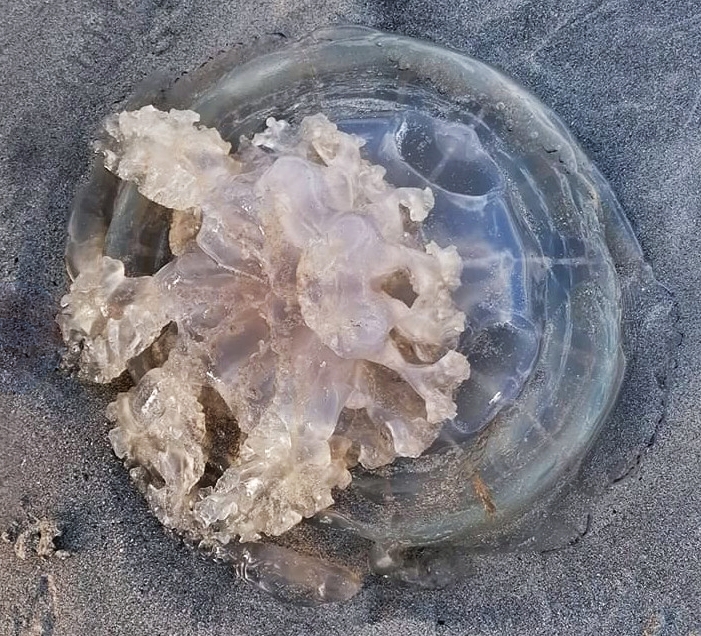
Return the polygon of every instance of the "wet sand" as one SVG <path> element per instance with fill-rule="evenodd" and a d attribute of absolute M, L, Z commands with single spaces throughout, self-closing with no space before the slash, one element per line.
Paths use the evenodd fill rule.
<path fill-rule="evenodd" d="M 695 2 L 457 0 L 432 2 L 375 0 L 283 1 L 175 0 L 169 3 L 9 0 L 0 27 L 0 427 L 0 530 L 8 541 L 0 541 L 0 634 L 25 636 L 347 634 L 361 635 L 568 634 L 701 635 L 701 372 L 701 14 Z M 672 369 L 661 367 L 657 349 L 636 359 L 625 401 L 615 412 L 608 440 L 633 439 L 616 482 L 590 500 L 570 545 L 552 552 L 487 555 L 471 558 L 469 572 L 453 589 L 422 591 L 370 579 L 360 595 L 346 605 L 312 609 L 281 605 L 236 579 L 228 566 L 210 562 L 164 531 L 151 514 L 109 446 L 104 409 L 112 394 L 108 388 L 83 386 L 57 369 L 60 342 L 52 317 L 66 285 L 62 254 L 70 201 L 89 160 L 89 141 L 104 115 L 118 109 L 137 83 L 158 73 L 171 77 L 201 64 L 221 50 L 268 32 L 296 37 L 324 24 L 342 22 L 378 27 L 447 44 L 497 66 L 520 81 L 560 115 L 612 185 L 659 280 L 675 295 L 675 333 L 660 334 L 660 341 L 671 341 Z M 30 543 L 23 560 L 15 549 L 18 536 L 39 518 L 53 520 L 64 533 L 54 543 L 71 554 L 38 556 Z M 606 443 L 592 457 L 605 461 Z"/>

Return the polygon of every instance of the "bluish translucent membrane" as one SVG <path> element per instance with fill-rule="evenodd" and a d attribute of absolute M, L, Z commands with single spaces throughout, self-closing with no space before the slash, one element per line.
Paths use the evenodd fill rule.
<path fill-rule="evenodd" d="M 503 174 L 489 153 L 489 131 L 483 125 L 478 135 L 478 124 L 447 122 L 416 111 L 400 114 L 388 114 L 340 122 L 340 127 L 366 139 L 364 151 L 370 160 L 386 168 L 388 180 L 395 185 L 432 188 L 436 203 L 426 223 L 426 237 L 444 245 L 455 244 L 464 261 L 461 287 L 456 293 L 456 301 L 467 317 L 467 326 L 460 345 L 471 363 L 471 377 L 462 387 L 458 401 L 458 418 L 445 427 L 435 447 L 460 440 L 483 429 L 499 410 L 516 399 L 536 360 L 543 317 L 536 312 L 542 303 L 544 271 L 541 258 L 534 258 L 532 237 L 522 237 L 507 200 Z"/>

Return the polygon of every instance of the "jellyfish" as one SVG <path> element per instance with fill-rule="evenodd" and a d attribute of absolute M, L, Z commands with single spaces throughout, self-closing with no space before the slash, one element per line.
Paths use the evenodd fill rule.
<path fill-rule="evenodd" d="M 57 317 L 72 360 L 90 381 L 108 382 L 126 373 L 134 385 L 109 404 L 110 442 L 160 521 L 211 554 L 231 562 L 238 576 L 281 598 L 311 604 L 346 600 L 358 592 L 364 573 L 362 563 L 341 563 L 333 546 L 350 538 L 368 543 L 368 568 L 379 574 L 434 587 L 452 579 L 446 550 L 492 549 L 524 542 L 542 545 L 554 527 L 536 519 L 587 455 L 612 410 L 625 377 L 627 296 L 656 282 L 608 185 L 552 111 L 501 73 L 467 56 L 419 40 L 352 27 L 321 30 L 296 43 L 270 42 L 231 52 L 156 93 L 137 95 L 124 111 L 107 118 L 88 182 L 77 197 L 69 228 L 67 264 L 72 283 Z"/>

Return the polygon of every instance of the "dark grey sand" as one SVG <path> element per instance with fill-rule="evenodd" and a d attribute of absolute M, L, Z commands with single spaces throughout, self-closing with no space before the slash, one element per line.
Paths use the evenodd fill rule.
<path fill-rule="evenodd" d="M 701 370 L 701 5 L 693 0 L 438 0 L 434 2 L 389 0 L 157 0 L 6 0 L 0 25 L 0 528 L 9 542 L 0 542 L 0 635 L 92 635 L 437 634 L 701 634 Z M 593 499 L 580 541 L 553 552 L 474 557 L 468 577 L 449 591 L 417 591 L 374 580 L 348 605 L 311 609 L 282 606 L 237 580 L 227 566 L 206 561 L 161 528 L 111 452 L 103 413 L 111 391 L 82 385 L 56 371 L 59 341 L 51 319 L 66 284 L 62 256 L 66 220 L 73 192 L 88 163 L 88 140 L 103 116 L 116 109 L 138 82 L 157 72 L 172 76 L 201 64 L 221 49 L 275 31 L 294 38 L 320 25 L 339 22 L 365 24 L 425 38 L 457 48 L 493 64 L 519 79 L 564 119 L 613 186 L 657 275 L 676 295 L 679 337 L 673 336 L 676 367 L 671 373 L 651 372 L 656 361 L 640 357 L 630 377 L 642 378 L 612 422 L 617 431 L 646 432 L 625 476 Z M 19 559 L 12 542 L 36 517 L 54 520 L 65 532 L 56 542 L 73 556 L 40 558 L 29 548 L 26 560 Z M 654 388 L 643 379 L 656 375 Z"/>

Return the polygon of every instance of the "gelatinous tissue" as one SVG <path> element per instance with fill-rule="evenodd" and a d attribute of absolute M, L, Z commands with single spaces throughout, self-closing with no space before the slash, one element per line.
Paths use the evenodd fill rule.
<path fill-rule="evenodd" d="M 467 359 L 455 349 L 466 320 L 450 295 L 459 286 L 462 261 L 454 246 L 424 241 L 421 226 L 434 202 L 430 189 L 394 188 L 384 180 L 384 169 L 361 158 L 361 138 L 341 132 L 323 114 L 304 118 L 298 127 L 269 118 L 265 131 L 241 142 L 235 155 L 216 130 L 198 125 L 199 115 L 191 111 L 162 112 L 150 106 L 108 118 L 105 139 L 97 145 L 108 171 L 135 185 L 143 196 L 171 211 L 169 237 L 172 260 L 151 276 L 128 277 L 122 261 L 103 255 L 78 273 L 58 317 L 64 338 L 87 378 L 107 383 L 146 358 L 159 363 L 145 365 L 136 385 L 109 406 L 111 442 L 162 523 L 197 538 L 220 543 L 278 535 L 333 503 L 333 489 L 349 486 L 352 466 L 381 467 L 400 457 L 418 457 L 433 443 L 443 422 L 455 416 L 454 391 L 470 375 Z"/>

